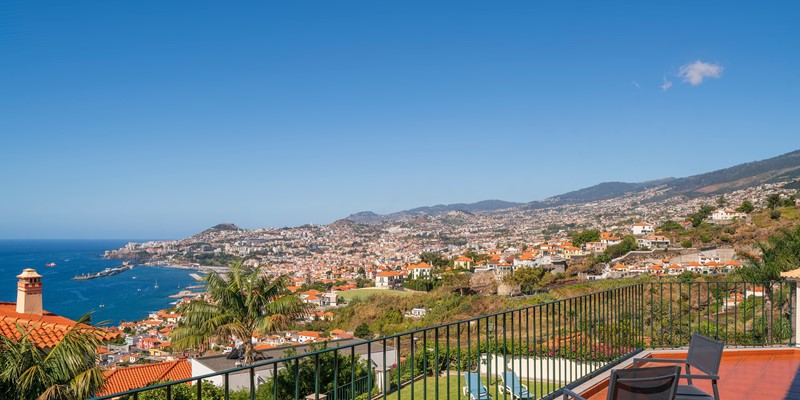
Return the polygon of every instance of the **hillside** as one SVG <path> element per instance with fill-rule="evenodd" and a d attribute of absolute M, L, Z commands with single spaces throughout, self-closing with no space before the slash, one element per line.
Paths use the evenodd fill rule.
<path fill-rule="evenodd" d="M 216 225 L 201 232 L 192 237 L 197 237 L 205 235 L 211 233 L 225 231 L 242 231 L 243 229 L 231 223 L 222 223 Z"/>
<path fill-rule="evenodd" d="M 631 192 L 635 192 L 659 186 L 669 189 L 670 196 L 683 195 L 691 197 L 722 194 L 749 187 L 780 180 L 784 181 L 800 177 L 800 149 L 795 151 L 764 160 L 746 163 L 715 171 L 682 178 L 669 178 L 641 183 L 607 182 L 552 197 L 543 201 L 529 203 L 527 207 L 538 208 L 569 203 L 578 203 L 615 198 Z"/>
<path fill-rule="evenodd" d="M 398 220 L 404 218 L 425 215 L 433 216 L 453 211 L 460 211 L 468 213 L 481 212 L 488 212 L 517 207 L 524 203 L 518 203 L 499 200 L 486 200 L 474 203 L 461 203 L 420 207 L 384 215 L 379 214 L 369 211 L 365 211 L 353 214 L 344 219 L 358 223 L 367 223 Z"/>
<path fill-rule="evenodd" d="M 762 184 L 792 180 L 800 177 L 800 149 L 773 158 L 741 164 L 723 169 L 682 178 L 666 178 L 643 182 L 605 182 L 589 187 L 576 190 L 542 200 L 529 202 L 524 204 L 499 200 L 487 200 L 474 203 L 461 203 L 420 207 L 388 214 L 378 214 L 368 211 L 352 214 L 344 219 L 357 223 L 371 223 L 396 220 L 423 215 L 433 216 L 452 211 L 462 211 L 467 213 L 482 212 L 492 212 L 509 208 L 536 209 L 555 207 L 566 204 L 577 204 L 612 199 L 634 192 L 639 192 L 653 188 L 665 189 L 667 197 L 682 195 L 690 198 L 728 193 L 737 190 Z"/>

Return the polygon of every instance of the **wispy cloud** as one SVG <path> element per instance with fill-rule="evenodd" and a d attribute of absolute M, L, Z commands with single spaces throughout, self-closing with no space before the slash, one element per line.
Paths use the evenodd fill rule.
<path fill-rule="evenodd" d="M 636 81 L 632 81 L 631 83 L 636 89 L 640 89 L 640 86 L 638 82 Z"/>
<path fill-rule="evenodd" d="M 673 85 L 671 81 L 667 80 L 665 76 L 663 79 L 663 84 L 660 86 L 663 91 L 665 91 L 669 90 L 672 86 Z"/>
<path fill-rule="evenodd" d="M 712 78 L 717 79 L 721 77 L 724 68 L 718 64 L 708 63 L 698 60 L 697 61 L 681 66 L 678 73 L 678 77 L 681 77 L 683 82 L 695 86 L 699 85 L 707 78 Z"/>

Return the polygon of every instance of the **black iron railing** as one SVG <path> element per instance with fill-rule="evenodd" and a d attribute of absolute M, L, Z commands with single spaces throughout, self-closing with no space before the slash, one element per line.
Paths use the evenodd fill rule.
<path fill-rule="evenodd" d="M 687 346 L 692 332 L 698 332 L 725 342 L 727 346 L 792 345 L 794 340 L 792 317 L 795 312 L 792 299 L 795 295 L 795 285 L 787 282 L 778 281 L 761 283 L 729 282 L 660 282 L 645 284 L 645 295 L 648 308 L 645 313 L 646 339 L 648 347 L 669 348 Z"/>
<path fill-rule="evenodd" d="M 291 399 L 465 399 L 472 389 L 483 385 L 493 399 L 512 399 L 514 394 L 506 389 L 504 373 L 515 376 L 527 389 L 532 398 L 554 398 L 565 385 L 573 386 L 610 368 L 646 347 L 678 347 L 687 345 L 691 332 L 698 331 L 736 346 L 788 345 L 793 343 L 792 322 L 794 288 L 780 282 L 760 284 L 650 282 L 631 285 L 365 341 L 327 343 L 324 348 L 306 348 L 302 354 L 289 352 L 273 359 L 178 381 L 159 383 L 143 388 L 101 397 L 97 399 L 252 399 L 276 400 Z"/>

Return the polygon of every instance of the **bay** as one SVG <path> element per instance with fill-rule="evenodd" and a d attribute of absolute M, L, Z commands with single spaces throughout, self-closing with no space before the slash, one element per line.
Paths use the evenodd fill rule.
<path fill-rule="evenodd" d="M 90 310 L 93 323 L 104 322 L 114 324 L 146 318 L 149 312 L 167 308 L 173 300 L 167 296 L 175 294 L 187 286 L 199 284 L 188 274 L 194 271 L 160 267 L 136 266 L 131 270 L 112 276 L 80 281 L 70 279 L 79 274 L 99 272 L 105 268 L 122 265 L 121 260 L 108 260 L 101 258 L 104 251 L 122 247 L 132 240 L 0 240 L 0 301 L 16 302 L 17 275 L 25 268 L 33 268 L 42 276 L 43 294 L 43 306 L 45 310 L 73 319 L 79 318 Z M 56 263 L 55 267 L 45 267 L 49 263 Z"/>

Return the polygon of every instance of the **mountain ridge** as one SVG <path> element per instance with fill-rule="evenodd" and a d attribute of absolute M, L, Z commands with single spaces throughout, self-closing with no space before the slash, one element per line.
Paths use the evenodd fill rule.
<path fill-rule="evenodd" d="M 378 214 L 371 211 L 364 211 L 352 214 L 343 219 L 358 223 L 369 223 L 396 220 L 408 217 L 424 215 L 437 215 L 451 211 L 461 211 L 469 213 L 480 212 L 492 212 L 504 209 L 520 207 L 524 209 L 535 209 L 553 207 L 569 204 L 577 204 L 615 198 L 630 193 L 656 188 L 667 189 L 668 196 L 680 196 L 695 197 L 722 194 L 752 186 L 776 181 L 800 178 L 800 149 L 762 160 L 743 163 L 713 171 L 680 178 L 669 177 L 641 182 L 629 182 L 609 181 L 544 199 L 523 203 L 508 202 L 501 200 L 486 200 L 474 203 L 459 203 L 420 207 L 388 214 Z"/>

